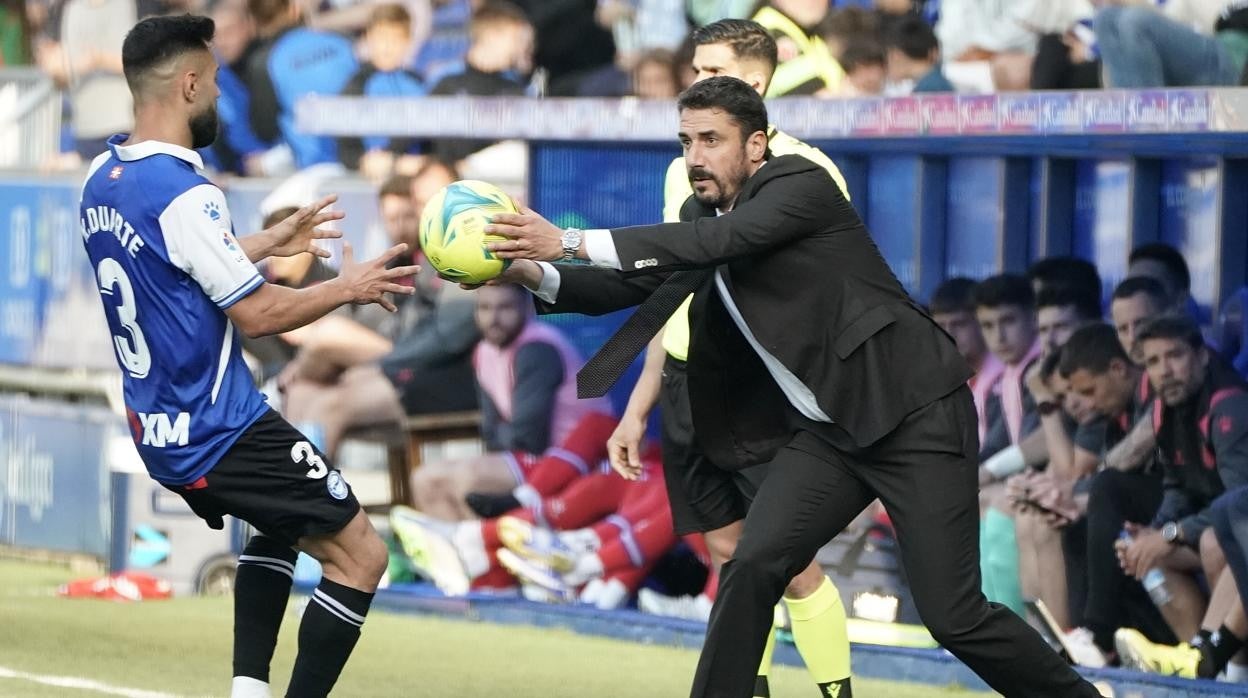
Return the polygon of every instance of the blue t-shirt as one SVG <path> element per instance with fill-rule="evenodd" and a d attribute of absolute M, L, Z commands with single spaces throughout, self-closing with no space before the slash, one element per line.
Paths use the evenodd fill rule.
<path fill-rule="evenodd" d="M 123 381 L 128 420 L 138 451 L 153 479 L 172 486 L 193 483 L 208 472 L 251 424 L 269 409 L 241 357 L 239 336 L 223 311 L 261 286 L 263 280 L 235 237 L 223 192 L 204 176 L 199 154 L 180 146 L 151 140 L 124 147 L 125 135 L 111 137 L 109 150 L 94 159 L 84 184 L 80 208 L 82 238 L 96 276 Z"/>

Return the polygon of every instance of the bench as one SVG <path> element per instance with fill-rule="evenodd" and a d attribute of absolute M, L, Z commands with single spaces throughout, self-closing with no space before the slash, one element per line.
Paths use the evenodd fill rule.
<path fill-rule="evenodd" d="M 478 438 L 481 419 L 479 411 L 466 411 L 408 416 L 405 420 L 402 428 L 404 436 L 403 449 L 391 449 L 388 461 L 390 480 L 391 503 L 412 506 L 411 475 L 423 462 L 423 446 L 453 440 Z"/>

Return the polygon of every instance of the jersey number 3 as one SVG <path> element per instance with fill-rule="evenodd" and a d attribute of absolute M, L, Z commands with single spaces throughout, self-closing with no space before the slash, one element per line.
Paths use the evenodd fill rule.
<path fill-rule="evenodd" d="M 299 441 L 291 448 L 291 455 L 292 459 L 296 464 L 305 463 L 308 465 L 309 469 L 306 474 L 309 479 L 320 479 L 325 477 L 328 473 L 328 469 L 322 458 L 316 453 L 309 442 L 305 441 Z"/>
<path fill-rule="evenodd" d="M 101 260 L 97 267 L 97 279 L 101 294 L 108 296 L 116 295 L 118 300 L 116 307 L 119 323 L 128 337 L 118 334 L 113 336 L 115 348 L 119 361 L 125 371 L 132 377 L 142 379 L 148 375 L 151 365 L 151 355 L 143 333 L 137 322 L 135 298 L 132 285 L 124 269 L 116 260 L 106 257 Z"/>

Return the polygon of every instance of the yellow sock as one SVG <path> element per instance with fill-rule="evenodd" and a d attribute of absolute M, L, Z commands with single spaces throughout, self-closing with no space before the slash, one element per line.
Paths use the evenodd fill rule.
<path fill-rule="evenodd" d="M 821 685 L 842 680 L 850 676 L 850 654 L 845 611 L 838 590 L 827 577 L 814 593 L 803 599 L 784 598 L 789 611 L 795 644 L 815 682 Z"/>
<path fill-rule="evenodd" d="M 770 698 L 768 677 L 772 662 L 776 640 L 774 624 L 769 633 L 760 665 L 758 670 L 753 694 L 754 698 Z"/>

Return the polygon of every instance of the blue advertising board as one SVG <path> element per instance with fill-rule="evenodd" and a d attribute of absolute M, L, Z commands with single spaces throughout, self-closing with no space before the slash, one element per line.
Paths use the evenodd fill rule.
<path fill-rule="evenodd" d="M 103 557 L 107 554 L 110 521 L 108 459 L 110 441 L 119 434 L 125 435 L 122 419 L 104 408 L 57 404 L 0 395 L 0 543 L 13 546 L 90 554 Z"/>

